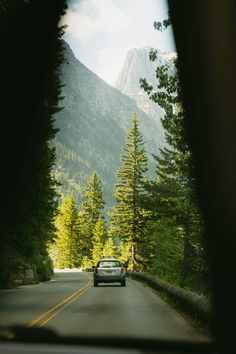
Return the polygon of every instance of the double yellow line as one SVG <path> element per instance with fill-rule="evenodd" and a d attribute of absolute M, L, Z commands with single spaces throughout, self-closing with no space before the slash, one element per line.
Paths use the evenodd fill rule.
<path fill-rule="evenodd" d="M 89 278 L 89 281 L 81 288 L 67 297 L 62 301 L 47 311 L 37 317 L 29 323 L 28 323 L 27 327 L 35 327 L 39 328 L 44 326 L 46 324 L 58 314 L 72 303 L 80 296 L 91 286 L 92 282 L 91 278 Z"/>

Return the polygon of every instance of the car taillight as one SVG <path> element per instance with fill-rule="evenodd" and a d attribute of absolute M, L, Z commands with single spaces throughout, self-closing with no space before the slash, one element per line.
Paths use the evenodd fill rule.
<path fill-rule="evenodd" d="M 125 272 L 125 268 L 123 266 L 121 269 L 121 273 Z"/>

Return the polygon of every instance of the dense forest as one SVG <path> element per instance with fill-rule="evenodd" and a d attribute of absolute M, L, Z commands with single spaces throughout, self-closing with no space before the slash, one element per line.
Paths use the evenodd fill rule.
<path fill-rule="evenodd" d="M 0 0 L 0 17 L 1 49 L 3 54 L 0 59 L 1 65 L 1 112 L 5 122 L 2 126 L 1 148 L 3 152 L 1 166 L 3 171 L 1 184 L 2 188 L 1 196 L 4 207 L 1 216 L 0 281 L 1 287 L 12 286 L 25 282 L 24 274 L 30 275 L 29 282 L 49 279 L 52 273 L 47 248 L 54 235 L 55 227 L 53 222 L 57 208 L 57 183 L 51 172 L 55 161 L 55 150 L 52 146 L 51 142 L 56 133 L 54 126 L 54 115 L 60 108 L 61 92 L 60 67 L 64 60 L 62 42 L 63 29 L 58 24 L 66 9 L 66 0 L 46 0 L 38 1 L 10 0 L 6 1 Z"/>
<path fill-rule="evenodd" d="M 191 161 L 191 153 L 182 139 L 177 148 L 177 141 L 170 129 L 166 132 L 170 147 L 162 150 L 160 156 L 156 157 L 157 163 L 156 180 L 149 180 L 147 176 L 147 161 L 144 142 L 136 114 L 132 115 L 130 128 L 127 133 L 126 142 L 121 155 L 121 165 L 117 172 L 117 181 L 114 188 L 113 196 L 116 202 L 109 214 L 108 224 L 104 216 L 104 203 L 102 189 L 102 182 L 95 171 L 89 179 L 83 196 L 83 201 L 77 208 L 73 194 L 66 196 L 59 208 L 56 218 L 56 237 L 50 248 L 50 254 L 56 267 L 62 268 L 81 267 L 91 267 L 102 257 L 118 257 L 129 270 L 148 272 L 178 285 L 206 294 L 208 290 L 207 271 L 204 248 L 204 227 L 197 200 Z M 172 116 L 166 114 L 163 119 L 163 125 L 168 122 L 173 129 L 173 121 L 177 117 L 172 111 Z M 167 76 L 164 68 L 157 74 L 165 77 L 165 82 L 172 82 L 172 78 Z M 179 113 L 179 124 L 182 124 L 183 112 Z M 182 143 L 183 151 L 179 149 Z"/>
<path fill-rule="evenodd" d="M 33 127 L 33 133 L 27 130 L 26 144 L 31 153 L 27 155 L 24 150 L 20 151 L 27 160 L 22 162 L 18 190 L 12 189 L 11 200 L 20 199 L 23 206 L 20 216 L 12 215 L 4 234 L 4 253 L 1 249 L 1 286 L 11 285 L 12 275 L 18 267 L 31 267 L 34 272 L 34 281 L 49 279 L 53 271 L 49 255 L 57 268 L 89 267 L 95 264 L 100 257 L 118 256 L 128 269 L 155 274 L 160 278 L 204 294 L 208 293 L 208 272 L 206 260 L 204 239 L 205 229 L 198 203 L 195 175 L 191 152 L 187 142 L 185 125 L 186 118 L 181 95 L 181 87 L 178 75 L 178 62 L 174 72 L 170 72 L 167 66 L 159 66 L 156 70 L 156 75 L 158 91 L 144 79 L 140 79 L 140 85 L 152 101 L 164 110 L 162 121 L 167 145 L 155 153 L 156 175 L 153 180 L 148 173 L 147 154 L 138 116 L 133 113 L 121 156 L 113 193 L 114 205 L 108 216 L 105 213 L 106 207 L 103 194 L 103 182 L 95 170 L 89 177 L 82 192 L 82 201 L 78 201 L 78 196 L 72 193 L 65 196 L 59 205 L 58 183 L 53 173 L 55 162 L 55 149 L 53 143 L 56 133 L 54 121 L 55 113 L 62 109 L 60 106 L 62 85 L 60 74 L 60 68 L 64 60 L 62 39 L 63 29 L 56 26 L 65 9 L 65 2 L 45 1 L 36 2 L 15 1 L 1 2 L 1 17 L 3 24 L 14 17 L 20 21 L 23 14 L 28 20 L 37 44 L 32 44 L 33 48 L 29 48 L 31 65 L 27 62 L 27 76 L 18 78 L 20 82 L 25 82 L 22 91 L 28 94 L 27 104 L 32 98 L 32 106 L 24 104 L 20 105 L 22 112 L 9 112 L 25 118 L 25 127 Z M 56 14 L 51 29 L 51 35 L 46 42 L 47 46 L 43 48 L 42 25 L 52 17 L 43 18 L 49 10 Z M 27 25 L 21 25 L 21 36 L 16 36 L 18 22 L 10 35 L 13 42 L 14 36 L 30 40 Z M 39 91 L 29 89 L 33 84 L 31 80 L 33 74 L 39 67 L 33 65 L 35 57 L 38 57 L 36 63 L 42 67 L 35 80 Z M 154 50 L 150 52 L 150 60 L 155 62 L 156 54 Z M 25 56 L 16 68 L 25 67 Z M 155 23 L 155 28 L 159 29 L 161 24 Z M 170 24 L 164 21 L 164 27 Z M 68 151 L 68 159 L 72 158 Z M 50 53 L 48 58 L 45 53 Z"/>

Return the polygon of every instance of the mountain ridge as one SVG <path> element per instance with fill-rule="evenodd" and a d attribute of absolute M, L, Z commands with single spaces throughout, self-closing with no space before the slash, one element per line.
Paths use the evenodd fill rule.
<path fill-rule="evenodd" d="M 159 136 L 160 134 L 157 122 L 139 109 L 134 100 L 120 92 L 118 89 L 109 85 L 90 70 L 76 58 L 68 44 L 64 41 L 66 62 L 61 69 L 61 75 L 62 83 L 66 85 L 62 89 L 63 103 L 64 109 L 56 114 L 55 127 L 60 129 L 55 138 L 55 143 L 57 156 L 55 170 L 55 175 L 62 184 L 60 191 L 63 195 L 73 191 L 80 199 L 86 178 L 87 179 L 95 169 L 103 182 L 104 196 L 109 206 L 115 202 L 112 196 L 113 187 L 116 181 L 116 174 L 117 170 L 120 165 L 120 155 L 125 142 L 125 137 L 130 124 L 132 113 L 136 113 L 138 117 L 140 128 L 142 130 L 146 146 L 150 169 L 149 175 L 154 178 L 155 164 L 152 154 L 157 154 L 159 147 Z"/>

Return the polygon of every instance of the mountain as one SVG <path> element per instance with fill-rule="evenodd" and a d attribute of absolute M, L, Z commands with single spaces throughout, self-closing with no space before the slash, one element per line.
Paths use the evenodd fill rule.
<path fill-rule="evenodd" d="M 79 199 L 85 182 L 95 169 L 103 182 L 103 187 L 105 199 L 110 207 L 114 203 L 112 193 L 116 179 L 116 174 L 117 170 L 120 165 L 120 156 L 130 122 L 132 113 L 136 111 L 145 142 L 149 161 L 150 175 L 154 176 L 155 163 L 151 153 L 157 154 L 160 143 L 160 133 L 158 120 L 144 113 L 137 105 L 135 101 L 115 88 L 110 86 L 92 72 L 75 57 L 68 44 L 65 41 L 65 55 L 66 63 L 62 65 L 61 74 L 62 83 L 65 85 L 62 90 L 62 95 L 64 98 L 62 102 L 63 110 L 56 114 L 55 120 L 55 124 L 59 131 L 56 136 L 55 143 L 57 156 L 55 169 L 55 173 L 58 179 L 61 183 L 61 193 L 63 194 L 74 191 Z"/>
<path fill-rule="evenodd" d="M 131 49 L 127 54 L 124 64 L 116 82 L 115 87 L 121 92 L 134 100 L 139 108 L 145 112 L 148 116 L 154 119 L 157 123 L 160 134 L 160 139 L 159 143 L 163 146 L 165 144 L 164 131 L 160 119 L 163 115 L 163 110 L 155 103 L 150 100 L 144 90 L 140 88 L 139 82 L 140 78 L 146 78 L 149 83 L 158 91 L 157 84 L 157 80 L 155 74 L 156 66 L 167 65 L 172 73 L 174 69 L 174 64 L 173 62 L 176 57 L 176 53 L 172 52 L 164 53 L 157 49 L 157 60 L 153 62 L 149 60 L 149 53 L 152 48 L 150 47 L 138 48 Z"/>

